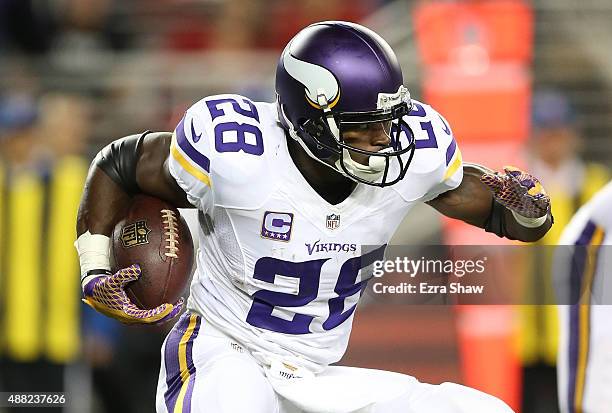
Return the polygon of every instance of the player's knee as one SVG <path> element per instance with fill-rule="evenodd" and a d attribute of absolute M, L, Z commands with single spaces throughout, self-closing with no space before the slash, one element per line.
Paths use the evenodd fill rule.
<path fill-rule="evenodd" d="M 192 412 L 208 412 L 212 411 L 220 413 L 241 412 L 266 413 L 277 412 L 277 397 L 266 377 L 259 367 L 255 363 L 241 358 L 227 357 L 214 363 L 203 379 L 195 383 L 194 394 L 198 395 Z"/>
<path fill-rule="evenodd" d="M 472 388 L 454 383 L 446 382 L 437 386 L 440 394 L 445 401 L 453 408 L 452 412 L 479 413 L 514 413 L 512 409 L 503 401 L 493 396 Z"/>
<path fill-rule="evenodd" d="M 371 410 L 372 413 L 380 413 L 394 411 L 420 411 L 447 413 L 514 413 L 503 401 L 472 388 L 453 383 L 446 382 L 439 385 L 420 383 L 416 386 L 406 386 L 406 392 L 395 397 L 375 404 Z"/>

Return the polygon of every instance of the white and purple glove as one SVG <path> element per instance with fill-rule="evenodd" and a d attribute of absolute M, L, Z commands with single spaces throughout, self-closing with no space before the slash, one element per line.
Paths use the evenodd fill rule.
<path fill-rule="evenodd" d="M 550 198 L 542 186 L 538 179 L 530 174 L 512 166 L 506 166 L 504 169 L 505 174 L 495 173 L 486 173 L 480 178 L 482 182 L 490 188 L 497 202 L 498 202 L 511 211 L 518 222 L 527 227 L 537 227 L 544 223 L 550 210 Z"/>
<path fill-rule="evenodd" d="M 162 324 L 177 316 L 181 311 L 183 304 L 182 298 L 174 304 L 166 303 L 152 309 L 140 309 L 127 297 L 124 287 L 127 283 L 138 280 L 141 272 L 139 265 L 133 265 L 126 268 L 121 269 L 112 275 L 104 274 L 89 276 L 85 279 L 82 286 L 84 302 L 96 310 L 103 314 L 116 319 L 126 324 Z"/>

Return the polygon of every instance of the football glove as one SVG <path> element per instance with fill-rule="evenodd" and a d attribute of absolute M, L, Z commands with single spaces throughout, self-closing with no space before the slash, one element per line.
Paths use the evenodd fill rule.
<path fill-rule="evenodd" d="M 127 296 L 124 288 L 127 283 L 138 280 L 141 272 L 139 265 L 133 265 L 126 268 L 121 269 L 111 276 L 103 274 L 88 281 L 83 285 L 83 301 L 91 307 L 105 315 L 116 319 L 126 324 L 162 324 L 177 316 L 181 311 L 183 304 L 182 298 L 174 304 L 166 303 L 152 309 L 142 309 L 137 307 Z"/>
<path fill-rule="evenodd" d="M 550 212 L 550 198 L 537 178 L 515 167 L 507 166 L 504 169 L 505 174 L 495 173 L 486 173 L 480 177 L 482 182 L 490 188 L 497 202 L 510 210 L 514 213 L 526 218 L 537 218 L 544 217 Z"/>

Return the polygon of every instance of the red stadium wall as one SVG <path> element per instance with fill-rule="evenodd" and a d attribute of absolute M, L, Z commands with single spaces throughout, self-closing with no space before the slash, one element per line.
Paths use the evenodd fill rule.
<path fill-rule="evenodd" d="M 533 50 L 533 12 L 526 2 L 517 0 L 421 3 L 413 13 L 417 44 L 424 71 L 423 98 L 446 117 L 461 148 L 465 161 L 482 163 L 496 170 L 507 164 L 521 166 L 521 149 L 528 136 L 531 87 L 530 68 Z M 520 405 L 521 374 L 515 340 L 514 314 L 511 308 L 500 306 L 456 306 L 459 354 L 461 359 L 462 383 L 498 396 L 518 412 Z M 496 237 L 458 222 L 447 220 L 445 224 L 445 242 L 449 244 L 469 244 L 492 245 L 506 242 Z"/>

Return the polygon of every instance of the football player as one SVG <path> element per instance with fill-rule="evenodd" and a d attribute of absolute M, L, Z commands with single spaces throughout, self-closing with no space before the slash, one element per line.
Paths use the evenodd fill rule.
<path fill-rule="evenodd" d="M 609 183 L 578 211 L 564 230 L 555 254 L 554 273 L 561 305 L 559 306 L 560 336 L 557 369 L 559 405 L 562 413 L 593 413 L 610 411 L 612 404 L 612 395 L 609 390 L 612 382 L 612 297 L 609 283 L 612 254 L 607 246 L 612 245 L 612 215 L 609 210 L 612 203 L 612 182 Z"/>
<path fill-rule="evenodd" d="M 189 108 L 173 133 L 147 133 L 122 138 L 103 149 L 92 164 L 79 214 L 77 247 L 81 260 L 84 301 L 101 312 L 127 323 L 162 323 L 177 315 L 183 303 L 169 303 L 151 310 L 139 310 L 124 294 L 122 285 L 139 277 L 138 265 L 110 274 L 108 260 L 109 234 L 132 194 L 141 192 L 160 197 L 180 206 L 198 208 L 200 248 L 186 311 L 169 334 L 163 346 L 157 397 L 157 412 L 196 411 L 247 412 L 506 412 L 511 411 L 503 402 L 475 390 L 450 383 L 429 386 L 409 376 L 381 371 L 333 366 L 345 353 L 357 302 L 371 275 L 365 268 L 383 257 L 384 248 L 404 216 L 416 203 L 425 202 L 447 216 L 461 220 L 501 236 L 526 241 L 538 240 L 552 225 L 549 200 L 536 178 L 512 167 L 499 174 L 475 165 L 465 165 L 448 122 L 430 106 L 412 99 L 403 84 L 402 72 L 393 51 L 381 37 L 363 26 L 346 22 L 322 22 L 306 27 L 293 38 L 281 54 L 276 73 L 276 103 L 261 103 L 233 94 L 206 97 Z M 315 244 L 341 245 L 337 248 L 311 248 Z M 380 246 L 367 251 L 361 245 Z"/>

